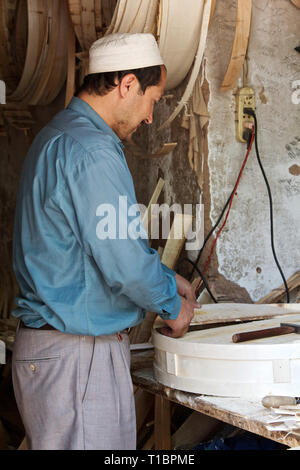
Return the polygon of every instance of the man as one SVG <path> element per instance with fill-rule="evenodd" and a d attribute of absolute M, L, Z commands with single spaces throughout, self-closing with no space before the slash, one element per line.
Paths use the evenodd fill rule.
<path fill-rule="evenodd" d="M 154 105 L 162 96 L 166 79 L 166 71 L 153 36 L 148 34 L 110 35 L 95 42 L 90 51 L 89 73 L 77 97 L 36 136 L 25 161 L 20 183 L 15 220 L 14 251 L 14 268 L 21 291 L 14 314 L 20 321 L 13 353 L 13 380 L 16 399 L 25 428 L 29 449 L 134 449 L 136 445 L 135 408 L 130 371 L 130 353 L 127 329 L 143 321 L 146 310 L 157 312 L 165 321 L 164 333 L 177 338 L 186 332 L 197 304 L 190 284 L 161 263 L 157 252 L 150 248 L 146 239 L 128 236 L 127 229 L 132 219 L 120 207 L 120 197 L 125 198 L 129 207 L 136 203 L 133 181 L 123 153 L 121 140 L 130 137 L 143 121 L 151 125 Z M 113 207 L 116 217 L 115 237 L 105 236 L 100 229 L 105 210 Z"/>

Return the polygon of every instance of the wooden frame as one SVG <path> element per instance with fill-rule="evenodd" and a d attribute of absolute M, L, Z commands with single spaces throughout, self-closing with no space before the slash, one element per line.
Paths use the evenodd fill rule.
<path fill-rule="evenodd" d="M 236 27 L 235 36 L 230 61 L 227 70 L 220 89 L 222 91 L 232 90 L 236 84 L 242 69 L 247 50 L 250 32 L 252 5 L 252 0 L 238 0 L 237 10 Z"/>

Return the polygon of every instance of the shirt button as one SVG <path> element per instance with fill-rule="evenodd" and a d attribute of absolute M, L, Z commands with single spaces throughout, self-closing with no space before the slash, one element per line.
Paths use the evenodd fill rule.
<path fill-rule="evenodd" d="M 30 364 L 30 366 L 29 366 L 31 371 L 35 371 L 36 370 L 36 366 L 34 364 Z"/>

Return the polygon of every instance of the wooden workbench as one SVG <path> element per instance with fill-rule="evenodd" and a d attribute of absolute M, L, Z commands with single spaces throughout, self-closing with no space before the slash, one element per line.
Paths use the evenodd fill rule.
<path fill-rule="evenodd" d="M 159 449 L 172 450 L 168 446 L 171 441 L 170 434 L 170 402 L 176 403 L 198 412 L 234 426 L 280 443 L 290 447 L 295 447 L 300 446 L 300 433 L 298 434 L 294 431 L 290 433 L 270 431 L 266 428 L 269 414 L 268 409 L 264 408 L 259 401 L 251 402 L 245 399 L 237 398 L 229 398 L 201 395 L 196 394 L 173 389 L 165 386 L 157 382 L 154 377 L 153 366 L 154 350 L 149 350 L 145 351 L 132 351 L 131 356 L 131 369 L 133 384 L 146 391 L 155 395 L 156 399 L 155 416 L 155 424 L 159 423 L 160 429 L 163 429 L 164 433 L 158 433 L 161 439 Z M 12 352 L 14 339 L 13 332 L 8 331 L 0 337 L 6 344 L 7 351 Z"/>
<path fill-rule="evenodd" d="M 245 399 L 217 397 L 202 395 L 176 390 L 162 385 L 155 380 L 152 366 L 154 354 L 153 350 L 139 352 L 135 351 L 131 353 L 132 363 L 131 367 L 133 384 L 159 397 L 162 402 L 160 408 L 156 408 L 156 412 L 155 421 L 159 422 L 166 432 L 170 431 L 169 427 L 170 419 L 165 410 L 169 410 L 168 403 L 171 401 L 239 428 L 275 441 L 290 447 L 296 447 L 300 445 L 300 434 L 275 431 L 269 431 L 266 427 L 270 411 L 262 406 L 260 402 L 251 402 Z M 169 436 L 164 436 L 164 442 L 170 442 Z M 160 417 L 158 414 L 160 409 Z M 162 444 L 160 448 L 164 448 Z"/>

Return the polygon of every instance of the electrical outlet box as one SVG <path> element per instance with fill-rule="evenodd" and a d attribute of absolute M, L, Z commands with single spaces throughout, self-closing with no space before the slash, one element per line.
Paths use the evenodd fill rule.
<path fill-rule="evenodd" d="M 244 113 L 244 108 L 252 108 L 255 112 L 255 97 L 254 90 L 248 87 L 244 87 L 237 90 L 236 99 L 236 137 L 239 142 L 246 143 L 246 140 L 242 137 L 245 130 L 245 126 L 247 126 L 247 123 L 254 123 L 254 118 Z"/>

